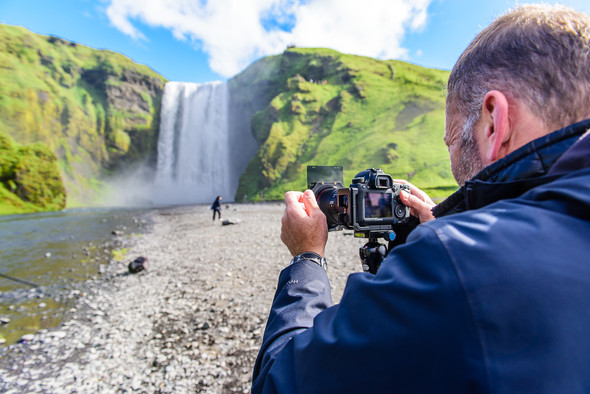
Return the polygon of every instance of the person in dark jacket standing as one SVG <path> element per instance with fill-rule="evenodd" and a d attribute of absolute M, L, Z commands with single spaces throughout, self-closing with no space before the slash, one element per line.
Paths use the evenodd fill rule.
<path fill-rule="evenodd" d="M 210 208 L 213 210 L 213 222 L 215 219 L 216 213 L 218 216 L 219 221 L 221 217 L 221 204 L 222 196 L 218 195 L 212 204 Z"/>
<path fill-rule="evenodd" d="M 435 208 L 429 198 L 415 187 L 403 199 L 422 223 L 410 233 L 405 244 L 392 248 L 376 275 L 358 272 L 350 275 L 340 303 L 333 306 L 324 255 L 327 232 L 326 220 L 311 191 L 286 193 L 281 238 L 295 258 L 281 273 L 253 375 L 252 392 L 356 393 L 360 392 L 423 393 L 586 393 L 590 392 L 590 163 L 590 17 L 559 6 L 531 5 L 520 7 L 497 19 L 473 40 L 452 70 L 448 83 L 445 136 L 454 175 L 461 188 Z"/>

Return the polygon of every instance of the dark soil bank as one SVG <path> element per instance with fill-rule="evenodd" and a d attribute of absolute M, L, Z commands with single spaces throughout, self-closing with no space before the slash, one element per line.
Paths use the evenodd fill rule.
<path fill-rule="evenodd" d="M 289 262 L 291 256 L 280 240 L 280 221 L 284 207 L 281 203 L 270 204 L 246 205 L 236 204 L 222 210 L 222 219 L 228 219 L 237 224 L 223 226 L 217 221 L 211 222 L 211 211 L 205 206 L 186 207 L 155 210 L 148 214 L 152 227 L 148 233 L 129 240 L 129 259 L 122 263 L 112 262 L 99 280 L 89 281 L 72 312 L 72 317 L 54 330 L 38 332 L 28 341 L 7 347 L 0 355 L 0 392 L 201 392 L 220 393 L 249 392 L 253 364 L 261 342 L 262 334 L 280 270 Z M 346 233 L 330 233 L 326 254 L 335 302 L 339 299 L 349 273 L 361 270 L 357 250 L 364 242 Z M 127 264 L 137 256 L 147 256 L 148 270 L 132 275 L 127 275 Z"/>

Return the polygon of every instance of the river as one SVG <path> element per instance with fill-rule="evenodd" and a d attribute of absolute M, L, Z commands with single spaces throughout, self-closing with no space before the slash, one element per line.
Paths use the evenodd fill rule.
<path fill-rule="evenodd" d="M 125 249 L 117 249 L 117 240 L 141 232 L 146 223 L 141 217 L 146 210 L 102 209 L 76 209 L 57 212 L 0 216 L 0 347 L 16 342 L 23 335 L 58 326 L 67 315 L 77 297 L 84 293 L 84 281 L 100 277 L 101 265 L 107 264 L 113 255 L 126 261 Z"/>

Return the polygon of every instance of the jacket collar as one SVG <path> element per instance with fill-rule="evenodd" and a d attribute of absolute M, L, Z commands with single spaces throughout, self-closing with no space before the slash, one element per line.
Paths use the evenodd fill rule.
<path fill-rule="evenodd" d="M 470 209 L 477 209 L 502 199 L 514 198 L 533 188 L 549 182 L 573 170 L 590 166 L 590 137 L 585 138 L 590 127 L 590 118 L 542 137 L 531 142 L 485 168 L 451 196 L 433 208 L 434 217 L 439 217 L 461 212 Z"/>

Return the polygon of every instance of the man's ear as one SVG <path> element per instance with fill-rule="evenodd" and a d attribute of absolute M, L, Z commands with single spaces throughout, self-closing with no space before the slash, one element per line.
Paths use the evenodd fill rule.
<path fill-rule="evenodd" d="M 484 129 L 483 154 L 488 165 L 504 157 L 509 153 L 508 142 L 510 140 L 512 131 L 509 120 L 509 106 L 508 99 L 501 91 L 493 90 L 486 93 L 482 105 L 482 118 L 484 121 Z"/>

